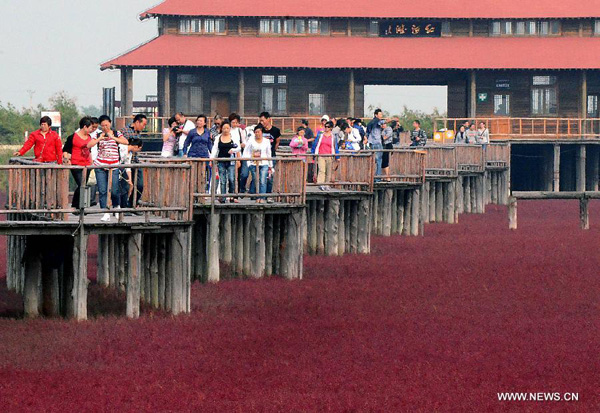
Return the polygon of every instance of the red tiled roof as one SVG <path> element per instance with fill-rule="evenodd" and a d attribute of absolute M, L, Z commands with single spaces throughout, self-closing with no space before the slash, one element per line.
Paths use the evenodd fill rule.
<path fill-rule="evenodd" d="M 326 69 L 338 68 L 427 69 L 600 69 L 600 38 L 563 37 L 559 38 L 492 38 L 470 37 L 430 38 L 326 37 L 309 36 L 303 37 L 249 37 L 174 35 L 163 35 L 101 65 L 102 70 L 114 67 L 143 67 L 147 68 L 164 67 L 242 67 L 303 68 Z M 329 55 L 318 57 L 318 50 L 329 50 Z M 349 51 L 345 58 L 338 51 Z M 410 57 L 416 53 L 418 57 Z"/>
<path fill-rule="evenodd" d="M 380 0 L 375 2 L 364 0 L 329 0 L 325 2 L 318 0 L 261 0 L 257 2 L 248 0 L 231 1 L 227 0 L 168 0 L 142 13 L 140 17 L 145 18 L 154 15 L 209 16 L 234 16 L 321 17 L 412 18 L 565 18 L 600 17 L 600 0 L 447 0 Z"/>

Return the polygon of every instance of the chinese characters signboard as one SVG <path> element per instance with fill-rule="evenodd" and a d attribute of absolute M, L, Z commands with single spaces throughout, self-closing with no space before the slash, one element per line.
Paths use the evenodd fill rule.
<path fill-rule="evenodd" d="M 441 37 L 441 22 L 413 21 L 395 20 L 393 21 L 380 21 L 379 25 L 380 27 L 380 37 Z"/>

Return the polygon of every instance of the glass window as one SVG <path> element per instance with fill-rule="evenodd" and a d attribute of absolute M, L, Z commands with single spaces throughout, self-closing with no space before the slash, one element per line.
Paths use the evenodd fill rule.
<path fill-rule="evenodd" d="M 550 22 L 550 33 L 553 35 L 559 35 L 560 33 L 560 21 L 558 20 L 554 20 Z"/>
<path fill-rule="evenodd" d="M 536 35 L 537 33 L 537 22 L 535 21 L 528 21 L 527 23 L 526 30 L 526 34 L 531 35 Z"/>
<path fill-rule="evenodd" d="M 273 19 L 272 21 L 271 19 L 271 33 L 277 34 L 281 33 L 281 21 L 277 19 Z"/>
<path fill-rule="evenodd" d="M 262 83 L 265 84 L 274 84 L 275 82 L 275 76 L 273 75 L 262 75 Z"/>
<path fill-rule="evenodd" d="M 588 96 L 587 109 L 588 117 L 593 118 L 598 118 L 599 114 L 598 107 L 598 95 L 590 95 Z"/>
<path fill-rule="evenodd" d="M 287 108 L 287 90 L 283 88 L 281 88 L 277 90 L 277 113 L 282 114 L 280 113 L 285 113 Z"/>
<path fill-rule="evenodd" d="M 206 33 L 214 33 L 215 31 L 215 23 L 214 19 L 205 19 L 204 22 L 205 27 L 204 29 Z"/>
<path fill-rule="evenodd" d="M 305 21 L 301 19 L 296 19 L 295 21 L 295 25 L 296 33 L 299 34 L 304 34 L 305 32 Z"/>
<path fill-rule="evenodd" d="M 498 95 L 494 95 L 494 115 L 499 116 L 509 116 L 510 112 L 510 95 L 500 95 L 496 94 Z"/>
<path fill-rule="evenodd" d="M 449 21 L 443 21 L 441 27 L 441 34 L 444 36 L 450 36 L 451 34 L 451 25 Z"/>
<path fill-rule="evenodd" d="M 262 106 L 261 111 L 273 112 L 273 88 L 271 87 L 263 87 L 262 90 Z"/>
<path fill-rule="evenodd" d="M 550 31 L 550 26 L 548 21 L 541 21 L 539 25 L 539 31 L 540 35 L 545 36 L 549 35 Z"/>
<path fill-rule="evenodd" d="M 309 114 L 312 115 L 319 116 L 325 113 L 324 100 L 324 94 L 308 94 L 309 106 Z"/>
<path fill-rule="evenodd" d="M 287 76 L 285 75 L 278 75 L 277 78 L 277 82 L 280 84 L 286 84 L 287 80 Z"/>
<path fill-rule="evenodd" d="M 518 21 L 520 22 L 516 22 L 515 33 L 517 35 L 525 35 L 525 22 L 523 21 Z"/>
<path fill-rule="evenodd" d="M 556 76 L 533 76 L 531 96 L 531 111 L 532 115 L 556 115 L 558 106 L 557 101 L 557 87 Z"/>
<path fill-rule="evenodd" d="M 284 32 L 287 34 L 291 34 L 295 33 L 294 22 L 294 20 L 292 19 L 286 19 L 284 22 Z"/>
<path fill-rule="evenodd" d="M 311 34 L 318 34 L 319 32 L 319 21 L 317 20 L 308 20 L 308 33 Z"/>
<path fill-rule="evenodd" d="M 377 21 L 370 21 L 369 24 L 369 35 L 371 35 L 375 36 L 379 35 L 379 22 Z"/>
<path fill-rule="evenodd" d="M 198 33 L 202 32 L 201 21 L 200 19 L 192 19 L 191 22 L 191 32 Z"/>
<path fill-rule="evenodd" d="M 320 34 L 324 35 L 328 35 L 330 30 L 329 27 L 329 20 L 324 20 L 320 21 Z"/>
<path fill-rule="evenodd" d="M 499 36 L 501 33 L 501 22 L 497 21 L 494 21 L 492 24 L 492 35 L 495 36 Z"/>
<path fill-rule="evenodd" d="M 512 21 L 504 21 L 502 27 L 502 34 L 506 34 L 508 35 L 512 34 L 513 30 L 512 25 Z"/>
<path fill-rule="evenodd" d="M 533 85 L 536 86 L 552 85 L 556 84 L 556 76 L 533 76 Z"/>
<path fill-rule="evenodd" d="M 198 113 L 202 113 L 202 88 L 198 86 L 191 86 L 184 84 L 178 84 L 176 88 L 176 110 L 187 114 Z"/>
<path fill-rule="evenodd" d="M 270 31 L 270 20 L 262 19 L 260 21 L 260 33 L 269 33 Z"/>
<path fill-rule="evenodd" d="M 594 34 L 596 35 L 600 35 L 600 20 L 595 20 L 594 23 Z"/>
<path fill-rule="evenodd" d="M 215 32 L 218 33 L 225 33 L 225 19 L 215 19 Z"/>
<path fill-rule="evenodd" d="M 182 19 L 184 20 L 180 20 L 180 22 L 179 31 L 182 33 L 190 33 L 191 29 L 191 20 L 189 19 Z"/>

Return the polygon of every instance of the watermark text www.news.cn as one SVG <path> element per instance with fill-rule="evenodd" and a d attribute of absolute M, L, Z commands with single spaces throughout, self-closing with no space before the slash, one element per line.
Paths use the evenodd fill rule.
<path fill-rule="evenodd" d="M 562 393 L 558 392 L 505 392 L 501 393 L 497 393 L 498 401 L 553 401 L 557 402 L 564 401 L 566 402 L 579 400 L 579 393 L 569 392 Z"/>

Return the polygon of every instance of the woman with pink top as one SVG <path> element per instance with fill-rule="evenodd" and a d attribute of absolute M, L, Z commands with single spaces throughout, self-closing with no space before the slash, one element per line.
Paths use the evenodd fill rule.
<path fill-rule="evenodd" d="M 297 130 L 297 135 L 291 140 L 289 145 L 292 149 L 292 154 L 296 155 L 302 158 L 306 158 L 306 154 L 308 149 L 308 141 L 305 135 L 305 128 L 301 126 Z"/>

